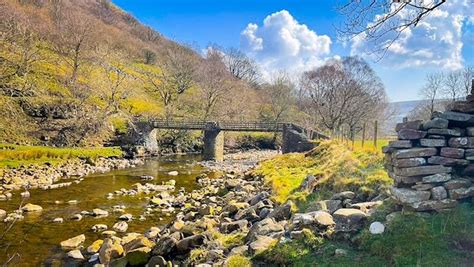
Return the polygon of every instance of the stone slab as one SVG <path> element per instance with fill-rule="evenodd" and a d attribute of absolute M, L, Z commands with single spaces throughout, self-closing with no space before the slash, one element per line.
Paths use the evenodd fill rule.
<path fill-rule="evenodd" d="M 474 115 L 472 115 L 464 113 L 449 111 L 442 113 L 438 116 L 440 117 L 448 120 L 457 124 L 459 124 L 459 123 L 467 125 L 467 124 L 472 125 L 474 124 Z"/>
<path fill-rule="evenodd" d="M 401 129 L 397 134 L 399 139 L 404 140 L 415 140 L 420 139 L 425 137 L 427 133 L 426 131 L 423 131 L 411 129 Z"/>
<path fill-rule="evenodd" d="M 437 155 L 438 152 L 436 148 L 415 148 L 411 149 L 405 149 L 396 151 L 392 156 L 397 159 L 409 158 L 426 157 Z"/>
<path fill-rule="evenodd" d="M 463 159 L 465 155 L 465 150 L 461 148 L 456 148 L 446 147 L 442 147 L 440 151 L 440 155 L 444 157 L 459 159 Z M 474 150 L 472 151 L 474 152 Z M 473 154 L 474 157 L 474 153 Z"/>
<path fill-rule="evenodd" d="M 393 198 L 397 201 L 401 203 L 414 203 L 429 200 L 431 195 L 431 191 L 418 191 L 406 188 L 400 188 L 392 187 L 390 191 L 391 191 Z"/>
<path fill-rule="evenodd" d="M 424 147 L 443 147 L 447 146 L 447 141 L 443 139 L 420 139 L 420 145 Z"/>
<path fill-rule="evenodd" d="M 410 208 L 415 210 L 416 211 L 430 211 L 434 210 L 436 211 L 440 211 L 453 208 L 457 206 L 457 202 L 456 200 L 448 199 L 445 199 L 441 200 L 431 200 L 413 203 L 408 205 Z"/>
<path fill-rule="evenodd" d="M 439 118 L 433 118 L 432 120 L 424 122 L 423 125 L 423 129 L 428 130 L 434 128 L 441 129 L 448 128 L 449 122 L 447 119 Z"/>
<path fill-rule="evenodd" d="M 470 161 L 474 160 L 474 149 L 466 149 L 465 152 L 465 158 L 468 160 L 472 160 Z"/>
<path fill-rule="evenodd" d="M 399 123 L 396 124 L 395 131 L 398 132 L 403 129 L 421 130 L 423 123 L 421 120 L 417 120 L 415 121 L 411 121 Z"/>
<path fill-rule="evenodd" d="M 455 138 L 450 138 L 448 142 L 448 143 L 450 147 L 461 148 L 474 148 L 474 137 L 459 137 Z"/>
<path fill-rule="evenodd" d="M 428 163 L 431 164 L 441 165 L 448 166 L 464 166 L 469 164 L 469 161 L 464 159 L 457 159 L 445 157 L 438 156 L 434 156 L 429 158 L 428 159 Z"/>
<path fill-rule="evenodd" d="M 389 143 L 389 147 L 394 148 L 412 148 L 413 146 L 412 141 L 410 140 L 396 140 L 394 141 L 390 141 Z"/>
<path fill-rule="evenodd" d="M 405 176 L 419 176 L 436 174 L 445 173 L 449 173 L 453 172 L 451 167 L 447 167 L 440 165 L 430 165 L 428 166 L 424 166 L 405 168 L 394 168 L 394 171 L 396 175 Z"/>
<path fill-rule="evenodd" d="M 421 180 L 424 183 L 437 183 L 444 182 L 448 181 L 452 179 L 452 175 L 448 173 L 437 173 L 439 174 L 435 174 L 427 176 L 422 177 Z"/>
<path fill-rule="evenodd" d="M 393 166 L 401 168 L 411 167 L 415 167 L 425 165 L 427 162 L 425 158 L 408 158 L 406 159 L 395 159 L 391 162 L 393 162 Z"/>
<path fill-rule="evenodd" d="M 457 129 L 452 128 L 454 129 L 429 129 L 427 134 L 434 135 L 451 136 L 458 137 L 462 136 L 462 132 L 461 130 L 456 128 Z"/>

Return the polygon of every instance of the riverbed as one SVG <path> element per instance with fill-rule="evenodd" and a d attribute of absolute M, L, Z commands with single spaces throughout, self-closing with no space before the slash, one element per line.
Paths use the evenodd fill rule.
<path fill-rule="evenodd" d="M 7 232 L 0 245 L 0 266 L 13 256 L 10 266 L 29 266 L 48 265 L 59 266 L 68 261 L 58 243 L 64 240 L 84 233 L 86 237 L 85 247 L 89 246 L 93 241 L 101 238 L 100 233 L 92 232 L 91 227 L 96 224 L 105 224 L 110 228 L 124 212 L 112 213 L 113 207 L 119 205 L 125 206 L 125 212 L 133 215 L 134 219 L 128 223 L 129 227 L 128 232 L 137 232 L 142 233 L 153 226 L 161 226 L 166 224 L 174 218 L 174 214 L 153 213 L 146 216 L 146 220 L 138 220 L 145 210 L 150 195 L 118 196 L 114 195 L 113 199 L 107 199 L 107 194 L 123 188 L 130 189 L 136 183 L 146 183 L 139 178 L 144 175 L 154 176 L 154 180 L 145 182 L 155 184 L 161 184 L 172 179 L 176 181 L 176 192 L 183 187 L 188 193 L 197 187 L 196 178 L 200 174 L 209 172 L 206 168 L 197 163 L 202 159 L 199 155 L 176 155 L 147 160 L 144 165 L 129 169 L 117 170 L 102 174 L 93 174 L 88 176 L 79 183 L 73 183 L 69 187 L 47 190 L 38 189 L 30 190 L 31 197 L 22 199 L 17 191 L 11 200 L 0 202 L 0 209 L 11 212 L 19 208 L 22 204 L 31 203 L 39 205 L 44 209 L 40 212 L 26 213 L 23 220 L 15 222 L 10 230 L 5 229 L 11 224 L 0 222 L 0 236 L 5 232 Z M 98 208 L 109 211 L 109 216 L 100 218 L 85 215 L 80 221 L 71 220 L 72 216 L 83 211 L 89 211 Z M 64 223 L 53 223 L 54 218 L 64 218 Z M 170 171 L 177 171 L 179 175 L 169 175 Z M 72 181 L 75 179 L 67 179 L 62 181 Z"/>

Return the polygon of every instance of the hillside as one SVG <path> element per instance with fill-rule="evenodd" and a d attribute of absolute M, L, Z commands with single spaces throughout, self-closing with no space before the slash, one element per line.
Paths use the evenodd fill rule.
<path fill-rule="evenodd" d="M 0 143 L 40 144 L 62 146 L 99 145 L 113 140 L 115 134 L 127 131 L 134 117 L 162 117 L 166 116 L 211 118 L 219 116 L 240 117 L 250 116 L 252 108 L 246 113 L 236 112 L 242 104 L 233 102 L 239 101 L 248 105 L 253 102 L 244 96 L 251 98 L 253 94 L 247 84 L 222 71 L 223 67 L 213 61 L 212 54 L 205 59 L 189 48 L 169 40 L 149 27 L 143 25 L 133 17 L 106 0 L 62 0 L 54 1 L 32 0 L 7 0 L 0 3 L 0 113 Z M 218 82 L 220 91 L 213 91 Z M 226 94 L 230 89 L 237 93 Z M 245 95 L 234 99 L 240 93 Z"/>

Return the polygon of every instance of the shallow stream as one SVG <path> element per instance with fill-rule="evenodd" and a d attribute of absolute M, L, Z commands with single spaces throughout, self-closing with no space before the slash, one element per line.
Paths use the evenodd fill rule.
<path fill-rule="evenodd" d="M 113 171 L 102 174 L 93 174 L 85 178 L 82 182 L 63 188 L 48 190 L 30 190 L 31 197 L 21 200 L 20 193 L 16 191 L 12 200 L 0 202 L 0 208 L 9 212 L 17 209 L 22 204 L 30 203 L 42 206 L 43 211 L 39 213 L 26 213 L 24 219 L 13 224 L 12 228 L 6 231 L 7 224 L 0 221 L 0 236 L 6 232 L 5 236 L 0 245 L 0 265 L 4 264 L 10 257 L 15 256 L 9 266 L 75 266 L 64 258 L 65 253 L 60 250 L 59 242 L 81 234 L 86 234 L 85 248 L 94 241 L 101 238 L 100 233 L 94 233 L 90 228 L 95 224 L 106 224 L 110 229 L 122 213 L 112 213 L 112 207 L 116 205 L 125 205 L 125 213 L 131 213 L 135 218 L 129 224 L 128 232 L 135 232 L 142 233 L 152 226 L 159 226 L 167 223 L 175 217 L 157 213 L 150 216 L 144 221 L 139 221 L 138 217 L 142 214 L 148 202 L 145 195 L 127 196 L 116 196 L 112 199 L 107 200 L 107 194 L 123 188 L 130 189 L 134 183 L 146 183 L 140 180 L 141 175 L 150 175 L 156 178 L 148 183 L 160 184 L 172 179 L 176 180 L 176 191 L 183 187 L 189 192 L 196 188 L 195 177 L 207 170 L 197 164 L 201 157 L 197 155 L 188 155 L 184 156 L 169 156 L 149 160 L 143 165 L 133 168 Z M 79 221 L 70 220 L 71 216 L 85 210 L 90 211 L 95 208 L 99 208 L 109 211 L 109 217 L 100 218 L 85 216 Z M 52 223 L 53 218 L 64 217 L 64 223 Z M 177 176 L 167 175 L 171 171 L 179 171 Z M 77 200 L 77 204 L 67 204 L 71 200 Z"/>

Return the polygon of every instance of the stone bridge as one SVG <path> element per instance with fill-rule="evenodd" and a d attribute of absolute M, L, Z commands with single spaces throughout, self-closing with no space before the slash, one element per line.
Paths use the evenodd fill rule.
<path fill-rule="evenodd" d="M 315 146 L 311 140 L 318 139 L 328 139 L 328 137 L 313 130 L 304 128 L 292 123 L 274 123 L 260 122 L 214 121 L 193 121 L 171 120 L 151 120 L 149 121 L 136 123 L 139 133 L 139 137 L 134 144 L 144 146 L 147 152 L 151 154 L 156 154 L 158 150 L 158 146 L 156 132 L 160 129 L 189 130 L 198 130 L 204 132 L 203 142 L 204 142 L 203 156 L 205 160 L 222 161 L 224 152 L 224 131 L 255 132 L 281 132 L 283 135 L 282 153 L 301 152 L 310 150 Z"/>

